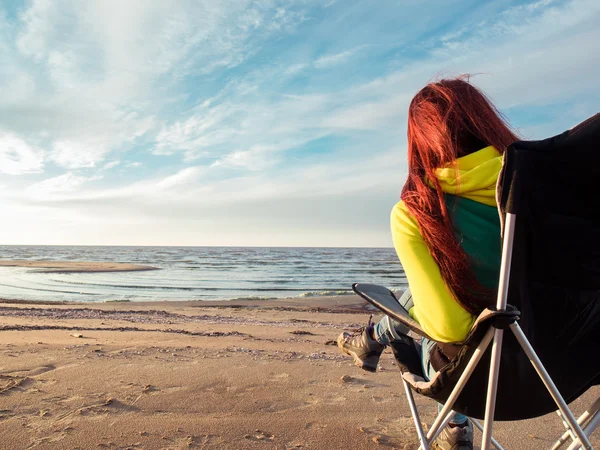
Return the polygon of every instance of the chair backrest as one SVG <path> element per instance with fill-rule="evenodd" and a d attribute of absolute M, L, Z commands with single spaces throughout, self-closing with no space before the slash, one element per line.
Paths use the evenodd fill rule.
<path fill-rule="evenodd" d="M 574 128 L 554 137 L 540 141 L 516 142 L 507 149 L 504 168 L 498 185 L 501 212 L 515 214 L 516 220 L 508 301 L 522 312 L 519 324 L 566 401 L 571 402 L 600 379 L 600 360 L 597 356 L 600 342 L 600 195 L 600 113 Z M 518 354 L 513 372 L 526 371 L 526 375 L 513 378 L 526 390 L 529 398 L 541 397 L 541 401 L 535 407 L 524 405 L 534 416 L 553 410 L 555 406 L 537 376 L 525 367 L 529 364 L 511 335 L 504 347 L 514 348 Z"/>

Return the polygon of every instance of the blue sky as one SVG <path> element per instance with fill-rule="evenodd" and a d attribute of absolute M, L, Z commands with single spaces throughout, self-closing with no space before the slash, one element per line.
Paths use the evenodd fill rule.
<path fill-rule="evenodd" d="M 493 100 L 523 137 L 533 139 L 557 134 L 598 111 L 600 96 L 600 3 L 596 0 L 523 2 L 503 0 L 480 1 L 226 0 L 172 1 L 66 1 L 0 2 L 0 244 L 347 246 L 390 246 L 389 211 L 397 200 L 406 175 L 406 111 L 411 97 L 432 78 L 468 73 L 479 74 L 473 79 Z"/>

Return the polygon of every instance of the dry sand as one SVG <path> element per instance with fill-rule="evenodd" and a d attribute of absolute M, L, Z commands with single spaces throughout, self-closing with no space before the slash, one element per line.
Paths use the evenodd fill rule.
<path fill-rule="evenodd" d="M 417 442 L 397 369 L 389 352 L 383 354 L 380 372 L 373 374 L 359 370 L 333 343 L 340 331 L 365 324 L 368 310 L 357 296 L 274 301 L 69 304 L 0 303 L 0 449 L 393 449 L 415 449 Z M 496 424 L 495 435 L 508 449 L 546 449 L 561 432 L 556 414 L 529 421 Z M 434 402 L 417 396 L 423 421 L 430 423 L 436 410 Z M 596 388 L 574 403 L 577 413 L 600 391 Z M 600 447 L 597 431 L 592 443 Z"/>

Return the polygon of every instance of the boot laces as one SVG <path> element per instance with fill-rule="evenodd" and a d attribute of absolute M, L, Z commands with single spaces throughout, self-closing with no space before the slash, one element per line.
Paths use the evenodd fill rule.
<path fill-rule="evenodd" d="M 365 330 L 370 328 L 373 327 L 373 323 L 372 319 L 373 315 L 372 313 L 369 317 L 367 325 L 359 328 L 351 329 L 350 333 L 349 334 L 345 336 L 344 341 L 347 342 L 351 341 L 353 339 L 358 336 L 362 335 L 362 334 Z"/>

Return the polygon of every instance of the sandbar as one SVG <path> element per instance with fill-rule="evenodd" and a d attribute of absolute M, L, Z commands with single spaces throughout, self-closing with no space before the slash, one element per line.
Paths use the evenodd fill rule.
<path fill-rule="evenodd" d="M 36 261 L 30 260 L 0 260 L 0 267 L 20 267 L 39 268 L 38 272 L 45 273 L 63 273 L 106 272 L 121 272 L 138 271 L 159 270 L 159 268 L 151 266 L 126 263 L 104 262 L 68 261 L 52 261 L 40 260 Z"/>

